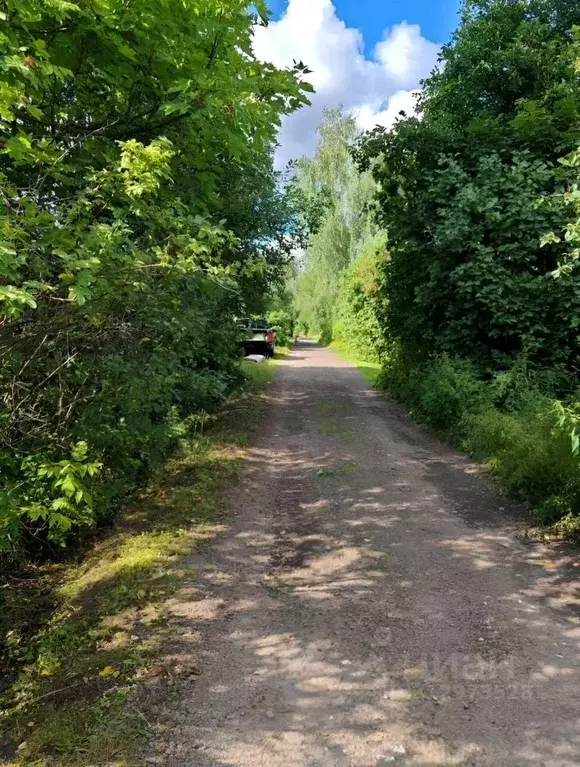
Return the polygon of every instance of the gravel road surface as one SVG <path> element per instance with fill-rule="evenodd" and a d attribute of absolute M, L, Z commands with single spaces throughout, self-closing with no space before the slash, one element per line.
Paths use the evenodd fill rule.
<path fill-rule="evenodd" d="M 373 390 L 353 366 L 313 343 L 301 342 L 282 364 L 271 393 L 269 414 L 241 481 L 231 492 L 225 529 L 213 543 L 190 557 L 191 579 L 172 602 L 172 638 L 166 649 L 167 658 L 194 672 L 159 708 L 158 745 L 147 761 L 172 767 L 381 767 L 385 765 L 508 767 L 570 767 L 580 765 L 580 572 L 574 549 L 528 542 L 523 534 L 523 514 L 498 493 L 475 465 L 413 424 L 398 407 Z"/>

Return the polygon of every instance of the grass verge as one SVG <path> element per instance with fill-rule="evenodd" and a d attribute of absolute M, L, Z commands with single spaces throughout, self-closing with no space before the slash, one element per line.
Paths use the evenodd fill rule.
<path fill-rule="evenodd" d="M 4 590 L 0 625 L 6 635 L 6 648 L 0 666 L 5 682 L 0 688 L 0 766 L 21 767 L 130 767 L 149 726 L 138 705 L 138 691 L 161 671 L 155 664 L 156 652 L 167 632 L 164 603 L 179 587 L 187 573 L 180 566 L 181 555 L 212 539 L 220 528 L 219 515 L 223 490 L 236 478 L 253 432 L 258 428 L 268 403 L 265 393 L 275 374 L 276 363 L 244 364 L 249 386 L 229 401 L 224 410 L 185 430 L 179 447 L 119 519 L 114 529 L 103 535 L 81 563 L 32 569 Z"/>
<path fill-rule="evenodd" d="M 376 386 L 381 370 L 381 365 L 377 362 L 370 362 L 362 359 L 360 353 L 352 349 L 348 344 L 341 340 L 335 340 L 330 343 L 329 348 L 344 359 L 354 364 L 360 371 L 365 378 L 372 386 Z"/>

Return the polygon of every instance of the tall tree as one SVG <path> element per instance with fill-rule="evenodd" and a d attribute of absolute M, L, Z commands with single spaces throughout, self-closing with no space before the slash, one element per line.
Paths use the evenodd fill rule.
<path fill-rule="evenodd" d="M 327 111 L 318 130 L 320 138 L 313 158 L 303 158 L 295 164 L 296 173 L 293 183 L 295 198 L 304 218 L 308 233 L 303 268 L 297 287 L 297 308 L 302 321 L 325 338 L 331 338 L 337 297 L 342 273 L 358 256 L 365 241 L 374 234 L 369 205 L 375 190 L 375 185 L 369 173 L 360 173 L 350 154 L 358 133 L 355 119 L 340 109 Z"/>
<path fill-rule="evenodd" d="M 285 214 L 272 167 L 272 149 L 281 117 L 305 103 L 308 87 L 300 82 L 301 65 L 283 71 L 256 59 L 252 49 L 253 29 L 268 18 L 263 0 L 254 3 L 256 15 L 250 14 L 245 0 L 126 1 L 116 0 L 5 0 L 2 11 L 0 83 L 0 358 L 0 393 L 5 407 L 0 422 L 0 544 L 14 547 L 23 524 L 62 542 L 72 525 L 90 524 L 110 506 L 111 497 L 129 488 L 170 444 L 175 420 L 221 399 L 237 375 L 233 316 L 241 301 L 240 284 L 255 277 L 263 288 L 283 260 L 274 243 L 281 240 Z"/>
<path fill-rule="evenodd" d="M 391 261 L 382 283 L 389 305 L 387 333 L 401 339 L 409 347 L 430 351 L 442 350 L 474 357 L 485 365 L 507 363 L 512 355 L 524 351 L 537 361 L 575 363 L 578 348 L 575 318 L 580 311 L 580 285 L 576 276 L 555 281 L 552 276 L 565 246 L 554 241 L 541 249 L 540 240 L 547 231 L 561 228 L 567 214 L 563 205 L 537 205 L 542 196 L 551 195 L 566 179 L 567 172 L 556 161 L 575 147 L 580 137 L 580 91 L 578 87 L 576 25 L 580 24 L 580 6 L 569 0 L 470 0 L 465 6 L 460 27 L 442 52 L 440 68 L 428 79 L 418 105 L 419 117 L 400 120 L 392 131 L 377 129 L 363 140 L 358 156 L 363 170 L 372 166 L 378 185 L 379 222 L 388 229 Z"/>

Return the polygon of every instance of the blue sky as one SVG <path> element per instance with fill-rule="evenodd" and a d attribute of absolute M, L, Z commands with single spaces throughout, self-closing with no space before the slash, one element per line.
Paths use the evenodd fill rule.
<path fill-rule="evenodd" d="M 291 67 L 294 60 L 302 60 L 312 71 L 308 78 L 315 89 L 311 105 L 284 119 L 279 135 L 279 145 L 276 158 L 278 167 L 282 168 L 291 159 L 312 155 L 317 141 L 317 129 L 325 108 L 341 106 L 354 116 L 361 130 L 372 129 L 376 124 L 388 128 L 398 119 L 401 111 L 412 115 L 421 82 L 436 66 L 441 45 L 448 41 L 458 22 L 458 13 L 461 0 L 269 0 L 274 14 L 269 26 L 255 29 L 254 48 L 257 57 L 281 67 Z"/>
<path fill-rule="evenodd" d="M 458 23 L 461 0 L 335 0 L 334 4 L 338 15 L 348 26 L 358 28 L 363 34 L 366 54 L 370 55 L 375 45 L 381 38 L 384 29 L 405 20 L 411 24 L 419 24 L 426 38 L 443 43 L 447 41 Z M 273 19 L 279 19 L 288 6 L 288 0 L 269 0 L 268 4 L 273 13 Z"/>

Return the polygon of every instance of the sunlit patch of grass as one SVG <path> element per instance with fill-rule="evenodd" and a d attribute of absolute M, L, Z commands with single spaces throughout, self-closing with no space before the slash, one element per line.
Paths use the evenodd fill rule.
<path fill-rule="evenodd" d="M 340 442 L 349 442 L 353 440 L 353 435 L 351 431 L 341 428 L 339 424 L 331 417 L 326 418 L 321 418 L 320 429 L 322 434 L 335 436 Z"/>
<path fill-rule="evenodd" d="M 169 572 L 168 567 L 181 554 L 188 550 L 191 544 L 190 530 L 184 529 L 175 531 L 145 532 L 133 536 L 127 533 L 116 537 L 99 548 L 82 568 L 80 573 L 74 575 L 60 590 L 60 595 L 67 601 L 74 603 L 96 587 L 101 591 L 101 608 L 107 614 L 149 601 L 155 592 L 159 592 L 159 582 L 164 583 Z M 163 589 L 159 595 L 163 596 Z"/>
<path fill-rule="evenodd" d="M 242 362 L 242 368 L 245 375 L 254 385 L 266 385 L 272 383 L 275 375 L 275 366 L 272 362 L 262 363 L 258 363 Z"/>
<path fill-rule="evenodd" d="M 339 477 L 347 477 L 356 470 L 356 466 L 351 463 L 346 463 L 335 468 L 327 467 L 320 468 L 315 472 L 315 476 L 320 479 L 331 479 Z"/>
<path fill-rule="evenodd" d="M 324 402 L 317 405 L 320 415 L 320 430 L 322 434 L 335 436 L 341 442 L 351 442 L 354 436 L 350 430 L 342 428 L 335 414 L 339 409 L 339 405 L 335 403 L 330 403 Z"/>
<path fill-rule="evenodd" d="M 275 351 L 274 362 L 282 360 L 289 354 L 293 347 L 287 346 L 277 346 Z"/>
<path fill-rule="evenodd" d="M 320 413 L 320 430 L 322 434 L 331 435 L 336 435 L 340 432 L 340 428 L 335 416 L 338 407 L 337 403 L 325 402 L 317 404 L 317 408 Z"/>
<path fill-rule="evenodd" d="M 339 426 L 333 418 L 322 418 L 320 427 L 322 434 L 337 434 L 339 430 Z"/>
<path fill-rule="evenodd" d="M 341 357 L 354 364 L 370 384 L 374 386 L 377 382 L 382 368 L 381 364 L 377 362 L 370 362 L 361 359 L 359 354 L 342 341 L 337 339 L 329 345 L 329 348 Z"/>
<path fill-rule="evenodd" d="M 573 541 L 580 544 L 580 516 L 569 513 L 556 522 L 551 524 L 540 527 L 536 526 L 529 530 L 530 535 L 547 542 L 551 541 L 566 540 Z"/>
<path fill-rule="evenodd" d="M 69 703 L 58 706 L 50 705 L 44 713 L 43 726 L 38 728 L 30 727 L 31 732 L 19 749 L 18 763 L 39 766 L 49 763 L 39 760 L 34 762 L 35 754 L 53 754 L 50 763 L 71 767 L 83 767 L 90 764 L 95 767 L 129 767 L 133 756 L 149 729 L 147 721 L 131 703 L 131 689 L 127 688 L 102 697 L 93 705 Z"/>
<path fill-rule="evenodd" d="M 219 415 L 192 421 L 192 432 L 184 436 L 178 449 L 120 516 L 116 528 L 96 544 L 81 564 L 71 566 L 53 582 L 53 613 L 32 636 L 21 634 L 16 615 L 9 640 L 9 664 L 17 671 L 14 683 L 0 696 L 0 741 L 8 736 L 15 745 L 14 767 L 129 767 L 149 728 L 137 705 L 139 689 L 155 671 L 155 655 L 167 632 L 165 603 L 190 574 L 181 565 L 182 556 L 213 537 L 220 528 L 218 518 L 224 487 L 236 478 L 252 434 L 261 421 L 267 405 L 267 386 L 274 380 L 276 361 L 263 364 L 243 365 L 248 382 Z"/>

